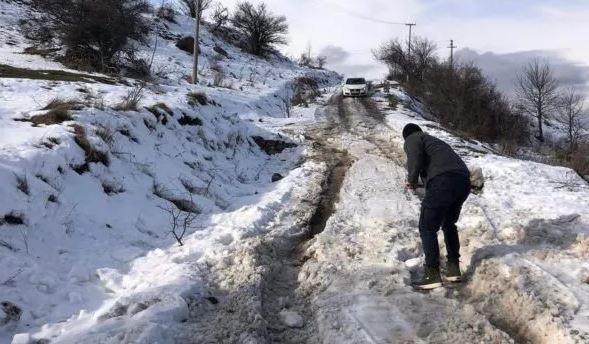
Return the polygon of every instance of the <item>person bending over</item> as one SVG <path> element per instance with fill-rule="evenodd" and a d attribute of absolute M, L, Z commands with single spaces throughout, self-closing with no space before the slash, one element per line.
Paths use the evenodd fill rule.
<path fill-rule="evenodd" d="M 420 176 L 424 184 L 426 192 L 425 197 L 422 202 L 419 223 L 419 230 L 425 257 L 425 264 L 423 278 L 413 283 L 414 288 L 425 290 L 437 288 L 442 286 L 442 279 L 440 273 L 440 253 L 437 235 L 438 229 L 442 228 L 444 235 L 447 253 L 447 267 L 446 280 L 452 282 L 461 282 L 461 273 L 459 263 L 460 253 L 460 243 L 456 223 L 459 218 L 463 204 L 470 194 L 470 177 L 468 168 L 464 162 L 449 145 L 441 140 L 423 132 L 418 125 L 412 123 L 405 126 L 403 130 L 403 136 L 405 140 L 404 149 L 407 156 L 407 167 L 408 171 L 407 188 L 416 190 Z"/>

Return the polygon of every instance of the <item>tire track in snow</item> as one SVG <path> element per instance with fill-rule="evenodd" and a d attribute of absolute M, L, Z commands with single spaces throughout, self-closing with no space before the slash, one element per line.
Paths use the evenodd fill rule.
<path fill-rule="evenodd" d="M 313 245 L 306 254 L 312 258 L 309 266 L 303 266 L 304 275 L 299 277 L 304 287 L 314 293 L 315 297 L 334 285 L 344 283 L 336 287 L 344 295 L 319 296 L 320 301 L 314 301 L 316 317 L 323 342 L 330 343 L 344 342 L 349 343 L 393 343 L 411 341 L 446 342 L 452 338 L 459 340 L 477 340 L 490 343 L 513 342 L 506 333 L 493 327 L 485 317 L 475 312 L 473 307 L 460 301 L 458 291 L 450 291 L 446 294 L 422 295 L 397 288 L 410 282 L 408 270 L 393 272 L 393 276 L 377 271 L 372 275 L 385 280 L 380 282 L 372 279 L 369 271 L 357 271 L 358 276 L 345 277 L 346 264 L 345 258 L 377 261 L 379 252 L 385 251 L 388 244 L 382 242 L 381 236 L 386 236 L 387 230 L 383 228 L 356 228 L 354 222 L 346 218 L 354 214 L 348 214 L 339 214 L 331 223 L 332 229 L 325 240 L 329 241 L 355 237 L 360 232 L 362 242 L 352 242 L 342 248 L 349 257 L 342 256 L 335 252 L 338 248 Z M 335 96 L 324 110 L 323 116 L 344 129 L 340 138 L 331 137 L 326 140 L 348 151 L 356 160 L 362 160 L 363 166 L 354 167 L 355 172 L 350 178 L 362 177 L 362 170 L 374 163 L 377 170 L 386 165 L 377 160 L 389 161 L 389 171 L 393 173 L 394 187 L 389 192 L 404 195 L 405 203 L 416 205 L 417 199 L 403 188 L 404 180 L 404 155 L 402 151 L 400 135 L 392 130 L 385 122 L 385 116 L 368 99 L 345 99 Z M 391 231 L 391 245 L 397 249 L 397 260 L 418 257 L 420 253 L 415 246 L 417 232 L 414 223 L 405 223 L 402 215 L 398 222 L 390 224 L 396 229 Z M 346 284 L 363 283 L 361 279 L 366 277 L 370 296 L 346 295 Z M 366 309 L 355 309 L 354 302 L 365 297 L 368 301 L 382 297 L 372 295 L 374 290 L 387 296 Z M 392 317 L 387 329 L 380 318 Z M 372 186 L 366 185 L 369 189 L 360 192 L 373 193 Z M 406 216 L 416 217 L 416 208 Z M 322 258 L 321 255 L 332 255 L 331 259 Z M 335 264 L 335 270 L 344 269 L 339 274 L 333 271 Z M 342 311 L 344 316 L 333 315 Z M 362 179 L 352 182 L 362 184 Z M 415 311 L 410 308 L 420 305 Z M 326 236 L 319 234 L 319 240 Z M 331 323 L 337 324 L 333 330 Z M 355 332 L 348 329 L 357 328 Z M 322 263 L 316 260 L 325 259 Z M 373 319 L 366 322 L 367 317 Z M 366 222 L 371 219 L 361 219 Z M 371 248 L 373 252 L 365 251 Z"/>

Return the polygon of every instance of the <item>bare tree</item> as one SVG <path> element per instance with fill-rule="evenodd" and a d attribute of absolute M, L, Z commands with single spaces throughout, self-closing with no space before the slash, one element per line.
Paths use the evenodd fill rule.
<path fill-rule="evenodd" d="M 425 73 L 427 73 L 428 68 L 433 65 L 436 61 L 435 54 L 437 47 L 435 43 L 427 39 L 423 38 L 416 37 L 413 41 L 412 46 L 410 57 L 410 62 L 412 71 L 415 77 L 422 81 L 425 76 Z"/>
<path fill-rule="evenodd" d="M 198 214 L 190 212 L 184 211 L 171 204 L 165 207 L 161 206 L 159 207 L 170 216 L 170 225 L 171 227 L 170 232 L 174 237 L 180 246 L 184 246 L 183 239 L 188 231 L 197 228 L 195 224 Z"/>
<path fill-rule="evenodd" d="M 216 3 L 212 16 L 213 26 L 213 31 L 217 32 L 219 31 L 226 26 L 228 22 L 230 17 L 228 8 L 224 6 L 223 5 L 223 4 L 219 2 L 220 3 Z"/>
<path fill-rule="evenodd" d="M 312 66 L 312 64 L 313 60 L 306 54 L 308 53 L 302 53 L 300 58 L 299 59 L 298 64 L 301 66 L 308 67 Z"/>
<path fill-rule="evenodd" d="M 286 36 L 288 32 L 288 26 L 286 16 L 276 16 L 269 12 L 265 3 L 261 3 L 256 7 L 252 4 L 248 2 L 240 2 L 237 6 L 236 10 L 231 20 L 233 26 L 247 38 L 247 51 L 255 55 L 263 56 L 272 52 L 275 45 L 287 44 Z"/>
<path fill-rule="evenodd" d="M 521 73 L 517 76 L 516 87 L 517 85 L 518 108 L 524 112 L 535 116 L 538 122 L 538 130 L 537 139 L 544 142 L 543 129 L 543 122 L 548 114 L 555 109 L 558 102 L 558 90 L 559 84 L 557 80 L 554 76 L 552 68 L 548 62 L 537 59 L 533 59 L 526 65 Z"/>
<path fill-rule="evenodd" d="M 199 45 L 200 29 L 200 22 L 202 18 L 204 11 L 208 9 L 212 3 L 212 0 L 182 0 L 185 1 L 192 1 L 194 4 L 194 14 L 193 18 L 195 19 L 195 35 L 194 39 L 193 60 L 192 83 L 195 84 L 198 82 L 198 63 L 200 51 Z"/>
<path fill-rule="evenodd" d="M 374 52 L 375 58 L 384 63 L 389 67 L 389 77 L 401 81 L 414 79 L 407 76 L 415 75 L 419 81 L 423 79 L 428 68 L 436 62 L 435 53 L 437 48 L 435 43 L 425 38 L 414 37 L 411 44 L 412 47 L 410 53 L 408 50 L 408 45 L 396 39 L 386 43 Z"/>
<path fill-rule="evenodd" d="M 560 97 L 558 107 L 557 115 L 555 116 L 555 120 L 565 126 L 566 131 L 569 144 L 569 153 L 572 154 L 575 150 L 581 137 L 582 131 L 585 129 L 583 121 L 583 117 L 585 116 L 584 107 L 585 97 L 572 88 L 565 91 Z"/>
<path fill-rule="evenodd" d="M 193 18 L 197 17 L 196 16 L 198 11 L 197 12 L 198 5 L 197 0 L 180 0 L 180 2 L 183 6 L 186 14 L 190 15 Z"/>
<path fill-rule="evenodd" d="M 406 80 L 406 76 L 410 73 L 409 57 L 404 44 L 396 38 L 384 44 L 379 48 L 373 52 L 374 55 L 377 60 L 382 62 L 389 68 L 389 78 L 401 80 Z"/>
<path fill-rule="evenodd" d="M 105 0 L 101 1 L 89 0 L 72 1 L 68 0 L 31 0 L 31 6 L 42 14 L 42 20 L 52 32 L 56 33 L 67 48 L 65 60 L 68 64 L 84 66 L 100 71 L 105 71 L 111 69 L 118 64 L 121 55 L 127 56 L 130 61 L 134 59 L 131 41 L 137 41 L 144 42 L 149 30 L 150 23 L 143 15 L 151 9 L 149 3 L 144 0 Z"/>
<path fill-rule="evenodd" d="M 323 56 L 318 56 L 316 59 L 316 63 L 318 68 L 323 69 L 327 63 L 327 57 Z"/>

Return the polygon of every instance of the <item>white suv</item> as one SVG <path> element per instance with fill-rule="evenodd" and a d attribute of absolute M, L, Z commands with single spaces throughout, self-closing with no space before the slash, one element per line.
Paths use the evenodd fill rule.
<path fill-rule="evenodd" d="M 368 96 L 368 85 L 367 81 L 363 78 L 348 78 L 345 83 L 343 87 L 343 96 L 352 96 L 363 97 Z"/>

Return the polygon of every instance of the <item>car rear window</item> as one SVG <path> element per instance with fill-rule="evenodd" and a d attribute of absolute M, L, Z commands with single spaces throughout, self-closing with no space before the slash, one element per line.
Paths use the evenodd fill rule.
<path fill-rule="evenodd" d="M 366 84 L 366 80 L 363 78 L 349 78 L 348 80 L 347 78 L 346 84 L 351 85 L 359 85 Z"/>

